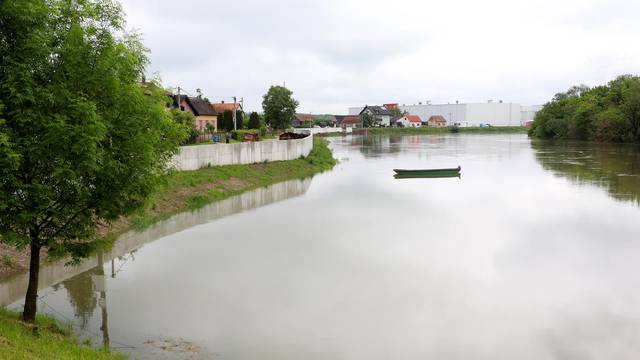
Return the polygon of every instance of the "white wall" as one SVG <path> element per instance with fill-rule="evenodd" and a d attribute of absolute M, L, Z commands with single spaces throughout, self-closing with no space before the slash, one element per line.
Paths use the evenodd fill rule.
<path fill-rule="evenodd" d="M 179 170 L 196 170 L 204 167 L 211 166 L 246 164 L 260 163 L 266 161 L 277 161 L 292 160 L 309 155 L 313 147 L 313 136 L 311 135 L 303 139 L 281 140 L 267 140 L 256 142 L 248 142 L 228 144 L 224 143 L 205 145 L 198 145 L 181 147 L 180 152 L 174 157 L 173 162 L 174 167 Z"/>
<path fill-rule="evenodd" d="M 317 135 L 315 134 L 332 133 L 341 132 L 350 133 L 352 132 L 352 128 L 348 128 L 344 129 L 340 127 L 326 127 L 324 128 L 294 128 L 294 132 L 297 133 L 303 133 Z"/>
<path fill-rule="evenodd" d="M 482 124 L 489 124 L 493 126 L 517 126 L 521 125 L 521 108 L 520 104 L 512 103 L 504 103 L 495 102 L 491 103 L 470 103 L 466 104 L 467 108 L 466 119 L 470 126 L 478 126 Z"/>
<path fill-rule="evenodd" d="M 428 121 L 431 116 L 440 115 L 444 117 L 447 121 L 447 125 L 451 125 L 458 122 L 465 126 L 466 118 L 466 112 L 467 112 L 465 104 L 435 104 L 431 105 L 404 105 L 399 107 L 402 111 L 406 111 L 412 115 L 419 115 L 423 122 Z"/>

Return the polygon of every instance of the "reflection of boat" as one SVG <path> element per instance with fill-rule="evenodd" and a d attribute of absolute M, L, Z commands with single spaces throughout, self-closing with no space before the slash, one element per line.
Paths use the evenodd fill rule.
<path fill-rule="evenodd" d="M 456 168 L 428 169 L 416 169 L 412 170 L 406 169 L 394 169 L 396 178 L 431 178 L 454 177 L 459 177 L 460 175 L 461 167 L 459 166 Z"/>

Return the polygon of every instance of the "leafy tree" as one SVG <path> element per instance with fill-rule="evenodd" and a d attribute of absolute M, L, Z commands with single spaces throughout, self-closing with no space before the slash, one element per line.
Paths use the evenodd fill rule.
<path fill-rule="evenodd" d="M 388 109 L 391 114 L 392 114 L 391 123 L 394 124 L 396 120 L 397 120 L 409 114 L 407 111 L 404 111 L 400 109 L 400 108 L 396 106 L 397 107 L 389 107 Z"/>
<path fill-rule="evenodd" d="M 244 125 L 244 112 L 240 110 L 237 110 L 236 113 L 236 121 L 237 127 L 238 129 L 242 129 Z"/>
<path fill-rule="evenodd" d="M 106 0 L 23 0 L 21 1 L 0 1 L 0 240 L 20 248 L 29 247 L 31 255 L 28 286 L 22 319 L 32 323 L 35 318 L 41 249 L 47 250 L 50 256 L 70 256 L 76 263 L 105 242 L 96 235 L 96 223 L 113 221 L 142 207 L 161 177 L 167 170 L 169 162 L 186 136 L 185 128 L 177 124 L 165 109 L 166 97 L 159 91 L 143 92 L 138 80 L 144 73 L 147 62 L 146 51 L 136 35 L 124 31 L 123 13 L 119 4 Z"/>
<path fill-rule="evenodd" d="M 191 112 L 178 110 L 180 109 L 173 108 L 170 111 L 173 119 L 175 123 L 179 125 L 188 135 L 185 139 L 181 145 L 187 144 L 194 143 L 199 135 L 199 133 L 195 126 L 195 117 Z"/>
<path fill-rule="evenodd" d="M 583 85 L 570 88 L 567 92 L 558 94 L 537 113 L 535 120 L 529 132 L 530 136 L 540 138 L 589 140 L 623 142 L 640 142 L 640 77 L 628 75 L 623 75 L 605 85 L 592 88 Z"/>
<path fill-rule="evenodd" d="M 223 114 L 219 116 L 219 120 L 221 120 L 220 124 L 220 128 L 228 132 L 234 130 L 233 116 L 233 112 L 230 110 L 224 110 Z"/>
<path fill-rule="evenodd" d="M 250 115 L 249 119 L 248 128 L 251 129 L 259 129 L 261 125 L 260 120 L 260 118 L 257 112 L 252 112 Z"/>
<path fill-rule="evenodd" d="M 362 126 L 368 128 L 368 127 L 372 127 L 374 124 L 374 119 L 372 115 L 368 113 L 365 113 L 361 115 Z"/>
<path fill-rule="evenodd" d="M 264 112 L 265 120 L 272 127 L 278 129 L 285 129 L 291 126 L 291 121 L 296 113 L 296 109 L 299 104 L 296 100 L 292 98 L 293 93 L 288 89 L 282 86 L 271 86 L 266 94 L 264 95 L 262 104 Z"/>

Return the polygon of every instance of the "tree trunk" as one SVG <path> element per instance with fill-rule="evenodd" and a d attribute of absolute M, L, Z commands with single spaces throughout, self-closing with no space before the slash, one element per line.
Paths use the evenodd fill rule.
<path fill-rule="evenodd" d="M 26 293 L 23 315 L 23 321 L 30 323 L 34 323 L 37 310 L 37 297 L 39 277 L 40 255 L 41 246 L 33 244 L 32 243 L 31 247 L 28 289 Z"/>

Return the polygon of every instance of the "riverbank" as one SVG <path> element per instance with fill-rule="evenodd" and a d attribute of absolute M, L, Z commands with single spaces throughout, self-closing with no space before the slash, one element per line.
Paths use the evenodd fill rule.
<path fill-rule="evenodd" d="M 261 163 L 257 164 L 210 167 L 192 171 L 176 171 L 166 177 L 166 181 L 149 201 L 145 209 L 127 218 L 123 218 L 108 226 L 102 226 L 100 235 L 114 238 L 131 229 L 142 230 L 156 222 L 167 218 L 177 213 L 193 210 L 214 202 L 257 188 L 288 180 L 305 178 L 331 169 L 336 163 L 325 139 L 314 138 L 314 146 L 309 156 L 294 160 Z M 27 271 L 29 262 L 28 250 L 19 251 L 0 243 L 0 279 L 7 278 L 14 274 Z"/>
<path fill-rule="evenodd" d="M 36 321 L 37 327 L 22 322 L 18 313 L 13 312 L 0 308 L 0 359 L 85 359 L 112 360 L 127 359 L 124 355 L 107 353 L 107 352 L 78 344 L 73 338 L 69 330 L 59 326 L 54 318 L 46 316 L 38 316 Z"/>

